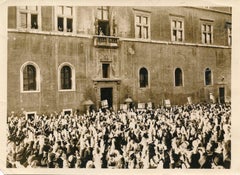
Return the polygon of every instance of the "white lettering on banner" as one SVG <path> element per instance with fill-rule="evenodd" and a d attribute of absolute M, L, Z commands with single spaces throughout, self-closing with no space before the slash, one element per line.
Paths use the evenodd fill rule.
<path fill-rule="evenodd" d="M 145 103 L 138 103 L 138 109 L 145 109 Z"/>
<path fill-rule="evenodd" d="M 192 98 L 191 97 L 187 97 L 188 104 L 192 104 Z"/>
<path fill-rule="evenodd" d="M 165 107 L 171 107 L 171 103 L 169 99 L 166 99 L 165 102 Z"/>
<path fill-rule="evenodd" d="M 102 108 L 108 108 L 108 101 L 106 100 L 102 100 L 101 103 Z"/>

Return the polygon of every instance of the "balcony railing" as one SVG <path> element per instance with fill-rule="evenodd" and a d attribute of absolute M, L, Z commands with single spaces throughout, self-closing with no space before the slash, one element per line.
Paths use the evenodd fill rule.
<path fill-rule="evenodd" d="M 119 44 L 119 38 L 110 36 L 103 36 L 95 35 L 97 36 L 93 36 L 94 44 L 95 47 L 103 47 L 114 48 L 118 48 Z"/>

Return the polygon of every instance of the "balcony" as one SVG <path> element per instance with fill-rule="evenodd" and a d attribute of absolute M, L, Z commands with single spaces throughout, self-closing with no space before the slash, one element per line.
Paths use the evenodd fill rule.
<path fill-rule="evenodd" d="M 112 48 L 118 48 L 119 44 L 119 38 L 110 36 L 103 36 L 95 35 L 94 37 L 93 35 L 94 45 L 95 47 L 99 47 Z"/>

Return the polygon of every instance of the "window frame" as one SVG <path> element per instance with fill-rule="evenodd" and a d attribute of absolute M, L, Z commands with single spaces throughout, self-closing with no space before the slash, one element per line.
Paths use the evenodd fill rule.
<path fill-rule="evenodd" d="M 17 6 L 17 28 L 21 30 L 33 30 L 37 31 L 42 29 L 41 12 L 41 6 Z M 38 28 L 36 29 L 37 28 L 32 28 L 32 20 L 31 15 L 37 15 L 37 21 L 38 25 L 37 23 Z M 27 25 L 26 27 L 22 27 L 21 24 L 21 14 L 26 14 L 26 25 Z M 32 7 L 36 7 L 36 10 L 33 10 L 29 8 Z M 27 7 L 24 9 L 20 8 L 22 7 Z"/>
<path fill-rule="evenodd" d="M 143 89 L 148 88 L 150 88 L 150 75 L 149 70 L 145 67 L 143 66 L 139 68 L 138 73 L 138 80 L 139 88 Z M 147 85 L 145 86 L 141 86 L 141 72 L 139 72 L 143 69 L 145 69 L 147 72 Z"/>
<path fill-rule="evenodd" d="M 151 40 L 151 17 L 150 12 L 138 10 L 134 9 L 134 27 L 135 37 L 136 39 L 147 40 Z M 147 24 L 145 24 L 137 22 L 137 16 L 140 16 L 141 20 L 142 18 L 146 18 L 147 20 Z M 148 30 L 147 31 L 147 36 L 148 36 L 147 38 L 143 38 L 143 28 L 146 28 L 146 26 Z M 139 25 L 141 28 L 141 37 L 138 37 L 137 28 Z"/>
<path fill-rule="evenodd" d="M 184 87 L 184 73 L 182 68 L 178 67 L 176 67 L 173 72 L 174 76 L 174 87 L 178 87 Z M 176 70 L 179 69 L 181 70 L 181 77 L 182 81 L 180 86 L 179 84 L 178 86 L 176 84 Z"/>
<path fill-rule="evenodd" d="M 65 90 L 68 89 L 72 89 L 72 70 L 70 66 L 66 65 L 65 65 L 63 66 L 62 66 L 60 74 L 62 75 L 60 75 L 61 81 L 61 89 Z"/>
<path fill-rule="evenodd" d="M 101 6 L 97 7 L 97 19 L 103 21 L 109 21 L 110 20 L 109 17 L 110 19 L 109 12 L 109 6 Z M 107 18 L 106 20 L 104 17 L 104 12 L 106 12 Z M 98 15 L 99 13 L 101 17 L 99 19 L 99 15 Z"/>
<path fill-rule="evenodd" d="M 204 85 L 207 86 L 212 86 L 213 84 L 213 73 L 211 68 L 210 67 L 206 67 L 204 70 Z M 206 83 L 206 73 L 207 69 L 210 70 L 211 76 L 211 83 L 209 84 Z"/>
<path fill-rule="evenodd" d="M 75 7 L 73 6 L 55 6 L 55 31 L 61 33 L 67 33 L 71 34 L 72 33 L 76 33 L 75 24 Z M 58 17 L 63 18 L 63 31 L 59 31 L 58 28 L 58 18 L 60 18 Z M 72 31 L 67 31 L 67 24 L 68 26 L 67 21 L 69 19 L 73 20 L 72 21 Z M 72 9 L 72 15 L 69 15 L 64 13 L 68 7 L 71 7 Z M 63 13 L 61 14 L 58 13 L 58 8 L 61 7 L 63 8 Z"/>
<path fill-rule="evenodd" d="M 75 88 L 76 84 L 75 69 L 73 65 L 72 64 L 68 62 L 65 62 L 61 64 L 58 67 L 58 91 L 62 92 L 71 91 L 75 91 L 76 87 Z M 71 69 L 71 89 L 62 89 L 61 75 L 61 71 L 64 66 L 69 66 Z"/>
<path fill-rule="evenodd" d="M 214 43 L 213 36 L 214 32 L 213 31 L 213 22 L 202 22 L 201 25 L 201 40 L 202 44 L 205 44 L 210 45 Z M 208 42 L 207 37 L 208 34 L 211 34 L 210 42 Z M 207 31 L 207 25 L 208 26 L 209 26 L 211 27 L 211 31 Z M 205 27 L 206 29 L 206 30 L 202 29 L 204 28 L 205 25 L 206 27 Z M 202 36 L 205 34 L 205 37 Z M 206 43 L 205 41 L 206 39 Z"/>
<path fill-rule="evenodd" d="M 184 19 L 179 17 L 172 17 L 170 18 L 171 34 L 171 41 L 174 42 L 184 42 L 185 40 L 185 26 Z M 176 34 L 178 37 L 178 31 L 182 31 L 182 40 L 179 40 L 177 36 L 177 38 L 175 41 L 174 38 L 173 31 L 176 30 Z M 178 28 L 176 24 L 176 27 L 175 27 L 172 25 L 173 21 L 176 21 L 176 23 L 181 22 L 182 24 L 182 28 Z"/>
<path fill-rule="evenodd" d="M 232 24 L 230 23 L 228 23 L 227 28 L 227 40 L 228 46 L 232 46 Z"/>
<path fill-rule="evenodd" d="M 29 62 L 26 62 L 21 66 L 20 71 L 20 92 L 23 93 L 33 93 L 40 92 L 40 70 L 39 66 L 35 63 L 31 61 L 27 61 Z M 24 70 L 26 66 L 29 66 L 27 65 L 31 65 L 35 67 L 36 71 L 36 79 L 35 77 L 36 85 L 36 90 L 24 90 L 24 79 L 23 81 L 24 76 L 23 73 L 24 75 Z"/>
<path fill-rule="evenodd" d="M 106 79 L 111 77 L 111 73 L 110 69 L 111 65 L 109 62 L 102 62 L 102 78 Z M 104 77 L 104 68 L 103 70 L 104 66 L 104 65 L 108 65 L 107 68 L 107 77 Z"/>

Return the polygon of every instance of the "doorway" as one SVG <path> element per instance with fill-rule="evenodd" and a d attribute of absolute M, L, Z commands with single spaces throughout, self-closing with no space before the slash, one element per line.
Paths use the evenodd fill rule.
<path fill-rule="evenodd" d="M 220 103 L 225 103 L 225 88 L 224 87 L 220 87 L 219 90 L 219 99 Z"/>
<path fill-rule="evenodd" d="M 101 102 L 103 100 L 107 100 L 108 102 L 108 107 L 111 108 L 113 103 L 112 97 L 113 99 L 113 93 L 112 95 L 113 91 L 113 88 L 102 88 L 100 89 L 101 93 Z"/>

